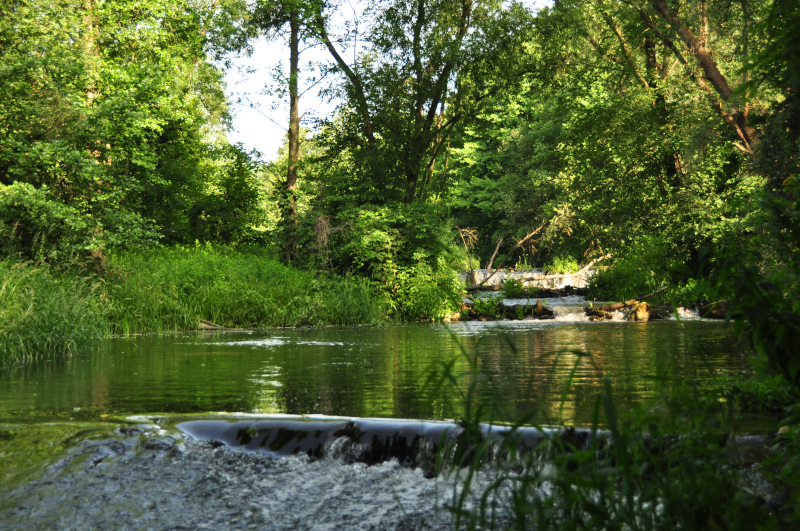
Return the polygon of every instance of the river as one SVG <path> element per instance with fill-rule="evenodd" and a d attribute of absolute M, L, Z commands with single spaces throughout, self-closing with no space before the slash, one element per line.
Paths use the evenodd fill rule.
<path fill-rule="evenodd" d="M 524 416 L 531 425 L 590 425 L 595 402 L 609 377 L 617 406 L 622 410 L 652 407 L 675 383 L 706 380 L 715 374 L 745 371 L 744 351 L 725 323 L 698 320 L 640 323 L 525 320 L 219 333 L 201 333 L 109 339 L 66 361 L 36 363 L 0 373 L 0 459 L 4 486 L 0 488 L 0 528 L 53 525 L 58 528 L 169 528 L 226 525 L 281 529 L 315 523 L 332 528 L 356 521 L 354 528 L 448 527 L 449 516 L 439 503 L 454 492 L 447 478 L 423 478 L 423 472 L 391 460 L 370 466 L 347 459 L 317 459 L 301 456 L 277 460 L 257 452 L 240 452 L 198 439 L 175 427 L 186 420 L 260 418 L 311 414 L 314 418 L 461 419 L 466 398 L 481 406 L 484 421 L 511 422 Z M 186 517 L 186 507 L 199 505 L 196 511 Z"/>

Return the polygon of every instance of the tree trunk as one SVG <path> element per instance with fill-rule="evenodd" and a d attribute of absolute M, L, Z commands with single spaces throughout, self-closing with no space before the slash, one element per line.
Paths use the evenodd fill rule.
<path fill-rule="evenodd" d="M 330 39 L 325 26 L 325 21 L 320 11 L 316 17 L 316 21 L 317 25 L 316 30 L 319 38 L 326 47 L 331 55 L 334 59 L 341 70 L 352 83 L 357 103 L 360 110 L 363 122 L 364 132 L 370 150 L 374 148 L 375 140 L 370 113 L 361 79 L 347 64 L 338 52 Z"/>
<path fill-rule="evenodd" d="M 297 186 L 297 168 L 299 160 L 299 114 L 298 110 L 299 102 L 298 80 L 299 74 L 299 37 L 300 21 L 298 11 L 293 11 L 290 15 L 290 72 L 289 83 L 290 105 L 290 115 L 288 137 L 288 168 L 285 186 L 285 200 L 283 216 L 284 223 L 286 224 L 288 241 L 286 250 L 287 258 L 292 259 L 296 255 L 297 241 L 295 228 L 296 206 L 295 193 Z"/>
<path fill-rule="evenodd" d="M 684 42 L 689 50 L 697 59 L 706 77 L 720 96 L 723 101 L 728 101 L 733 93 L 726 79 L 721 73 L 704 45 L 683 22 L 679 17 L 670 10 L 665 0 L 653 0 L 652 5 L 657 12 L 662 15 L 678 34 Z"/>

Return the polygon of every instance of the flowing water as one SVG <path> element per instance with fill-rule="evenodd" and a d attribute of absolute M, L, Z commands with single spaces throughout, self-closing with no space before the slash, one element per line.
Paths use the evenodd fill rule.
<path fill-rule="evenodd" d="M 208 427 L 197 420 L 213 418 L 220 433 L 249 414 L 254 419 L 284 415 L 312 415 L 315 421 L 334 421 L 326 417 L 406 419 L 460 419 L 465 398 L 484 405 L 483 420 L 512 422 L 525 415 L 533 425 L 590 425 L 595 401 L 609 377 L 617 404 L 622 410 L 651 406 L 673 385 L 746 369 L 742 349 L 725 323 L 704 321 L 616 322 L 586 323 L 557 312 L 557 319 L 374 327 L 280 330 L 246 333 L 198 333 L 101 341 L 93 350 L 66 361 L 40 363 L 0 372 L 0 528 L 51 525 L 63 528 L 168 528 L 225 525 L 267 528 L 328 527 L 387 528 L 447 527 L 449 521 L 439 502 L 454 492 L 445 478 L 425 479 L 421 470 L 405 467 L 396 459 L 365 467 L 352 452 L 325 447 L 326 455 L 340 455 L 338 460 L 291 457 L 276 461 L 268 456 L 217 448 L 225 437 L 197 436 Z M 205 507 L 186 521 L 187 505 Z M 269 431 L 272 443 L 281 435 Z"/>

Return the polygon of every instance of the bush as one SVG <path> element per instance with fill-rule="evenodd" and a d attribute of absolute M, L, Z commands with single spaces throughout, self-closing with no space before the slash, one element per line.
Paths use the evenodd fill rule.
<path fill-rule="evenodd" d="M 597 273 L 589 282 L 589 296 L 602 300 L 630 300 L 653 292 L 665 286 L 670 286 L 669 290 L 653 301 L 661 300 L 677 304 L 693 304 L 713 297 L 713 283 L 702 276 L 699 271 L 692 271 L 689 258 L 675 252 L 671 244 L 661 239 L 648 237 L 640 240 L 620 252 L 610 267 Z M 702 262 L 697 257 L 695 262 Z"/>
<path fill-rule="evenodd" d="M 580 267 L 577 260 L 573 256 L 558 255 L 551 257 L 549 262 L 543 265 L 542 268 L 546 272 L 554 274 L 567 273 L 573 273 L 579 271 Z"/>
<path fill-rule="evenodd" d="M 510 279 L 505 282 L 503 288 L 504 294 L 506 298 L 518 298 L 527 296 L 528 294 L 527 290 L 524 287 L 522 281 L 514 279 Z"/>
<path fill-rule="evenodd" d="M 35 260 L 45 256 L 58 259 L 67 257 L 71 254 L 97 248 L 98 244 L 99 226 L 79 214 L 74 208 L 52 200 L 46 187 L 38 189 L 27 183 L 16 182 L 8 186 L 0 184 L 0 255 L 7 257 Z"/>
<path fill-rule="evenodd" d="M 402 316 L 410 320 L 439 320 L 452 313 L 457 312 L 463 301 L 464 286 L 458 274 L 450 268 L 440 259 L 435 269 L 423 261 L 412 267 L 403 269 L 396 276 L 396 297 L 397 309 Z"/>
<path fill-rule="evenodd" d="M 438 259 L 442 258 L 449 263 L 455 262 L 451 232 L 434 205 L 419 203 L 408 204 L 398 203 L 381 206 L 367 205 L 342 209 L 331 222 L 334 227 L 331 232 L 333 240 L 330 244 L 333 264 L 342 273 L 349 272 L 369 277 L 384 284 L 390 291 L 394 284 L 394 278 L 400 269 L 412 269 L 424 261 L 434 270 L 439 267 Z"/>
<path fill-rule="evenodd" d="M 493 296 L 489 296 L 485 298 L 475 298 L 473 304 L 473 311 L 476 317 L 482 317 L 493 320 L 499 319 L 502 315 L 501 308 L 501 303 L 500 299 Z"/>
<path fill-rule="evenodd" d="M 109 330 L 108 313 L 109 305 L 99 281 L 55 270 L 46 265 L 35 267 L 30 263 L 18 263 L 0 262 L 0 359 L 3 363 L 72 355 L 92 339 L 106 334 Z"/>

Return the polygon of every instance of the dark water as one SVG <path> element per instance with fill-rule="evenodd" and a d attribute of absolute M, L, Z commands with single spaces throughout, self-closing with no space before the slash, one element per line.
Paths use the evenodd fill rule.
<path fill-rule="evenodd" d="M 0 423 L 28 419 L 95 420 L 110 415 L 161 413 L 172 414 L 219 412 L 278 413 L 434 419 L 460 418 L 466 391 L 474 385 L 473 401 L 488 405 L 484 417 L 510 421 L 529 414 L 535 422 L 551 424 L 590 424 L 595 400 L 609 376 L 618 405 L 624 409 L 653 404 L 661 392 L 677 381 L 704 380 L 716 372 L 737 372 L 746 368 L 731 329 L 719 322 L 577 323 L 546 321 L 517 321 L 277 331 L 258 333 L 203 334 L 106 340 L 93 351 L 61 363 L 44 363 L 0 373 Z M 441 370 L 448 363 L 456 382 L 433 392 L 432 368 Z M 470 372 L 469 356 L 475 356 L 476 373 Z"/>

